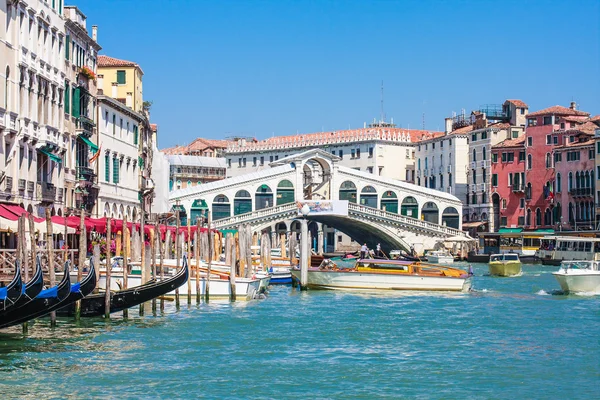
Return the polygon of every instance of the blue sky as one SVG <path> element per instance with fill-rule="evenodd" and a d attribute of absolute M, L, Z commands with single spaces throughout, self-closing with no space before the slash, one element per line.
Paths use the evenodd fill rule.
<path fill-rule="evenodd" d="M 262 139 L 269 136 L 357 128 L 381 115 L 381 82 L 384 81 L 384 108 L 386 117 L 404 128 L 422 128 L 424 112 L 426 130 L 443 130 L 444 118 L 464 108 L 468 113 L 483 104 L 503 102 L 507 98 L 520 99 L 528 103 L 532 111 L 558 104 L 566 106 L 573 100 L 585 111 L 600 115 L 600 2 L 595 0 L 561 1 L 256 1 L 77 0 L 76 4 L 88 17 L 88 30 L 94 24 L 99 26 L 98 40 L 106 55 L 138 62 L 144 70 L 144 99 L 153 101 L 151 120 L 159 125 L 159 148 L 185 144 L 197 137 L 220 139 L 230 136 L 252 136 Z"/>

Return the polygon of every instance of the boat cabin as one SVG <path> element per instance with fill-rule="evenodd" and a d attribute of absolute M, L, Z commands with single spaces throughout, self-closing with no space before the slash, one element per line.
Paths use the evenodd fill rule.
<path fill-rule="evenodd" d="M 600 238 L 575 236 L 551 236 L 541 240 L 541 245 L 536 255 L 543 260 L 589 260 L 600 261 Z"/>
<path fill-rule="evenodd" d="M 566 270 L 572 270 L 574 269 L 581 270 L 600 271 L 600 262 L 596 261 L 587 261 L 580 260 L 576 261 L 565 261 L 561 263 L 561 269 Z"/>
<path fill-rule="evenodd" d="M 540 229 L 533 231 L 524 231 L 520 228 L 501 228 L 499 232 L 495 233 L 480 234 L 480 248 L 482 248 L 484 254 L 496 254 L 508 252 L 519 254 L 521 256 L 534 256 L 541 245 L 543 239 L 554 234 L 553 230 Z"/>
<path fill-rule="evenodd" d="M 489 261 L 492 262 L 503 262 L 520 261 L 519 259 L 519 255 L 515 253 L 504 253 L 502 254 L 494 254 L 490 255 L 490 257 Z"/>

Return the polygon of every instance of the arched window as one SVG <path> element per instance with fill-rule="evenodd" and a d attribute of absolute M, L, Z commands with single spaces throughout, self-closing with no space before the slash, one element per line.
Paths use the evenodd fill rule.
<path fill-rule="evenodd" d="M 9 95 L 10 89 L 9 85 L 10 73 L 10 69 L 8 65 L 6 68 L 5 86 L 4 97 L 4 106 L 5 110 L 9 110 L 9 103 L 8 105 L 9 99 Z"/>
<path fill-rule="evenodd" d="M 562 185 L 561 178 L 561 174 L 559 173 L 557 173 L 556 180 L 556 191 L 557 193 L 561 192 Z"/>
<path fill-rule="evenodd" d="M 421 168 L 421 161 L 419 158 L 417 161 L 418 168 L 416 169 L 420 170 Z"/>
<path fill-rule="evenodd" d="M 550 153 L 546 153 L 546 168 L 550 168 L 552 167 L 551 162 L 551 158 Z"/>
<path fill-rule="evenodd" d="M 476 151 L 477 150 L 473 149 L 472 154 L 472 161 L 475 162 L 477 161 L 476 155 Z"/>
<path fill-rule="evenodd" d="M 573 187 L 573 176 L 572 172 L 569 172 L 568 179 L 568 190 L 569 192 L 572 191 Z"/>
<path fill-rule="evenodd" d="M 531 225 L 531 209 L 527 209 L 526 214 L 526 225 L 529 226 Z"/>
<path fill-rule="evenodd" d="M 428 159 L 426 156 L 425 161 L 425 169 L 428 169 Z"/>
<path fill-rule="evenodd" d="M 187 187 L 191 187 L 192 186 L 192 182 L 193 181 L 189 180 L 187 182 Z"/>
<path fill-rule="evenodd" d="M 486 153 L 486 149 L 484 146 L 482 154 L 482 160 L 487 160 Z"/>
<path fill-rule="evenodd" d="M 532 158 L 531 154 L 528 154 L 527 159 L 527 169 L 532 169 Z"/>
<path fill-rule="evenodd" d="M 578 171 L 577 171 L 575 175 L 575 188 L 577 189 L 581 187 L 580 182 L 580 175 Z"/>
<path fill-rule="evenodd" d="M 537 226 L 542 225 L 542 214 L 540 208 L 537 208 L 536 211 L 536 224 Z"/>

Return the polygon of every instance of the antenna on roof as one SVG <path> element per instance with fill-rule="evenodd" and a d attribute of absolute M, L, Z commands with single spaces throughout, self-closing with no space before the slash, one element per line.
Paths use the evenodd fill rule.
<path fill-rule="evenodd" d="M 384 88 L 383 81 L 382 79 L 381 86 L 381 115 L 380 120 L 381 122 L 385 121 L 384 106 Z"/>

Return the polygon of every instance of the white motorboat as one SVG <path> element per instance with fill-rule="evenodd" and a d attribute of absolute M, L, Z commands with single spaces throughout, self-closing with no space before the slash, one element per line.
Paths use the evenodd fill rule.
<path fill-rule="evenodd" d="M 307 288 L 319 289 L 350 290 L 412 290 L 435 291 L 468 291 L 471 286 L 471 275 L 466 271 L 455 268 L 435 265 L 430 265 L 418 262 L 396 260 L 362 259 L 358 261 L 353 269 L 338 269 L 332 261 L 328 260 L 319 267 L 308 268 Z M 291 270 L 295 280 L 300 281 L 300 268 L 295 268 Z"/>
<path fill-rule="evenodd" d="M 558 271 L 552 273 L 560 285 L 562 290 L 567 293 L 591 293 L 600 294 L 600 261 L 590 261 L 579 260 L 575 261 L 563 261 Z"/>
<path fill-rule="evenodd" d="M 443 264 L 453 263 L 454 261 L 454 256 L 450 253 L 447 251 L 441 250 L 437 250 L 439 251 L 434 251 L 426 253 L 427 261 L 428 263 Z"/>

